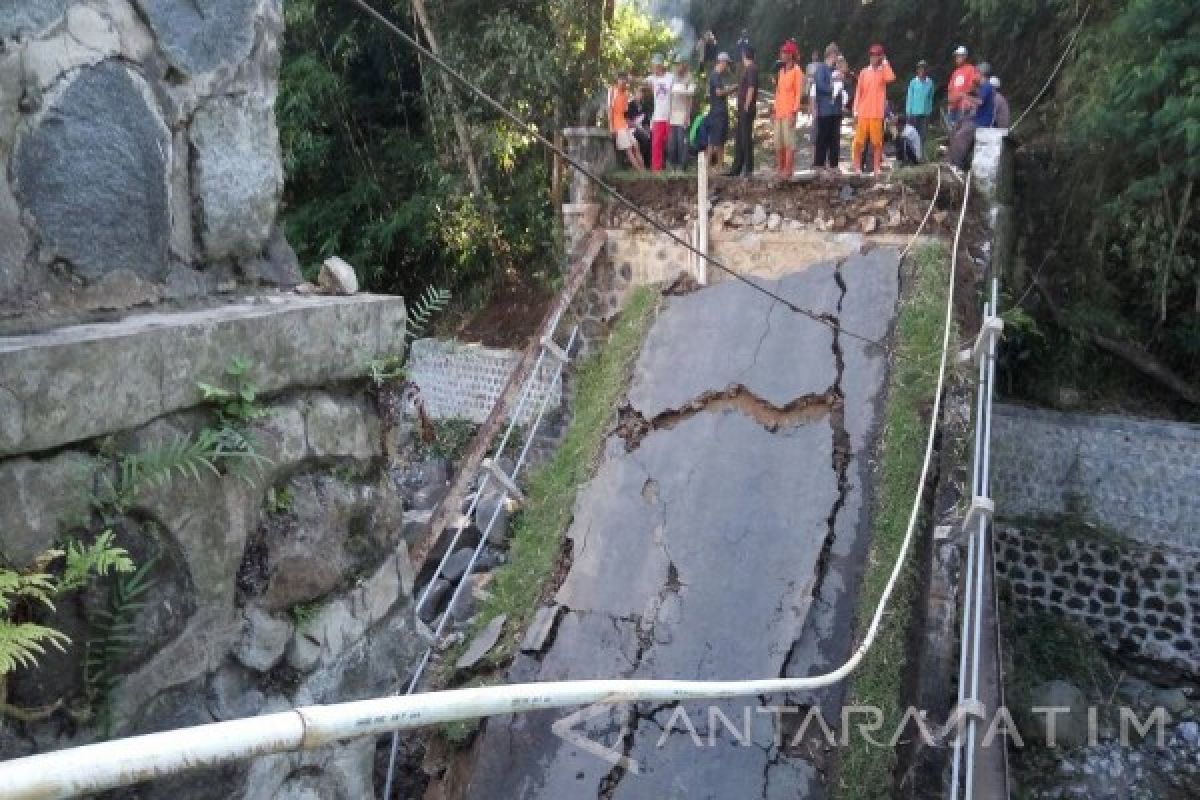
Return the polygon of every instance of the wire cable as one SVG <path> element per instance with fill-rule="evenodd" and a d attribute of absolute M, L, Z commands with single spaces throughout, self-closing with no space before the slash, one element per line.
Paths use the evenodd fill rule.
<path fill-rule="evenodd" d="M 967 182 L 955 235 L 947 291 L 945 327 L 925 454 L 905 536 L 866 633 L 853 655 L 837 669 L 815 677 L 728 681 L 632 680 L 597 680 L 535 683 L 456 689 L 294 709 L 290 711 L 139 736 L 0 762 L 0 796 L 66 797 L 102 791 L 187 770 L 270 754 L 322 747 L 343 740 L 489 716 L 578 706 L 653 701 L 675 702 L 790 693 L 824 688 L 843 681 L 859 666 L 875 642 L 910 553 L 927 484 L 941 413 L 953 321 L 957 269 L 962 231 L 971 192 Z"/>
<path fill-rule="evenodd" d="M 927 223 L 934 211 L 940 194 L 942 183 L 942 171 L 940 167 L 936 169 L 937 181 L 934 194 L 926 213 L 916 231 L 912 236 L 900 254 L 899 259 L 902 263 L 917 242 Z"/>
<path fill-rule="evenodd" d="M 1088 4 L 1059 60 L 1046 83 L 1027 108 L 1010 127 L 1010 132 L 1015 130 L 1023 120 L 1037 105 L 1048 90 L 1062 68 L 1076 41 L 1090 12 L 1092 6 Z"/>
<path fill-rule="evenodd" d="M 884 342 L 847 329 L 827 316 L 802 307 L 731 268 L 718 259 L 701 251 L 624 195 L 594 172 L 572 157 L 539 132 L 534 125 L 523 120 L 485 92 L 364 0 L 344 0 L 381 24 L 390 32 L 435 64 L 458 83 L 494 110 L 515 124 L 526 133 L 597 185 L 624 207 L 638 216 L 660 233 L 668 237 L 672 242 L 704 260 L 733 278 L 770 297 L 792 311 L 847 336 L 878 347 L 885 347 Z"/>

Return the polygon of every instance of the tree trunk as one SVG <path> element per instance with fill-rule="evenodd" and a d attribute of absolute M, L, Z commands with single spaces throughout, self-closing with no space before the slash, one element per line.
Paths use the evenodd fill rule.
<path fill-rule="evenodd" d="M 1183 194 L 1179 209 L 1179 213 L 1175 221 L 1174 227 L 1164 273 L 1161 306 L 1161 322 L 1165 323 L 1167 318 L 1168 283 L 1173 271 L 1175 256 L 1179 240 L 1185 225 L 1190 215 L 1190 204 L 1194 183 L 1193 179 L 1189 179 Z"/>
<path fill-rule="evenodd" d="M 1046 289 L 1035 281 L 1035 285 L 1044 300 L 1052 318 L 1058 326 L 1077 333 L 1097 347 L 1124 360 L 1137 370 L 1192 404 L 1200 405 L 1200 389 L 1193 386 L 1148 352 L 1135 344 L 1110 338 L 1088 327 L 1072 324 L 1058 307 Z"/>
<path fill-rule="evenodd" d="M 593 0 L 586 5 L 586 21 L 583 76 L 585 91 L 591 92 L 596 76 L 596 70 L 599 60 L 602 47 L 603 34 L 608 14 L 608 6 L 611 0 L 600 0 L 600 4 Z"/>
<path fill-rule="evenodd" d="M 604 23 L 607 28 L 612 26 L 615 16 L 615 12 L 616 0 L 605 0 L 604 11 Z"/>
<path fill-rule="evenodd" d="M 471 142 L 470 133 L 465 116 L 454 102 L 455 85 L 446 71 L 438 69 L 444 89 L 447 95 L 447 102 L 451 105 L 453 122 L 459 144 L 460 156 L 466 166 L 473 193 L 480 199 L 485 198 L 481 175 Z M 430 50 L 436 56 L 441 57 L 441 50 L 423 0 L 412 0 L 412 5 Z"/>

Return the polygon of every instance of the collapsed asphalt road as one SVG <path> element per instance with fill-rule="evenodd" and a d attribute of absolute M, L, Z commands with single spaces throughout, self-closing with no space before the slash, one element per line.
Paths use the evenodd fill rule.
<path fill-rule="evenodd" d="M 669 300 L 647 339 L 635 371 L 619 433 L 611 438 L 596 476 L 581 490 L 569 533 L 574 561 L 555 599 L 562 608 L 543 652 L 518 656 L 509 678 L 514 681 L 613 678 L 739 679 L 815 674 L 841 662 L 850 652 L 855 591 L 865 555 L 868 505 L 864 490 L 887 358 L 884 350 L 840 334 L 737 282 L 728 282 Z M 822 796 L 822 754 L 792 740 L 787 721 L 765 707 L 819 703 L 835 726 L 841 698 L 836 688 L 817 697 L 759 698 L 677 708 L 640 706 L 581 711 L 556 733 L 551 728 L 562 712 L 491 718 L 474 745 L 467 798 L 786 798 Z M 897 298 L 898 252 L 881 248 L 837 263 L 816 263 L 770 285 L 782 295 L 873 339 L 887 335 Z"/>

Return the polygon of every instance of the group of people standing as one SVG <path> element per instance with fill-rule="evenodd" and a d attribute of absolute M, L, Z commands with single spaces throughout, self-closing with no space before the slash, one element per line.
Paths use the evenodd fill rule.
<path fill-rule="evenodd" d="M 850 170 L 877 174 L 882 170 L 885 142 L 895 141 L 896 159 L 902 163 L 921 163 L 934 112 L 935 85 L 922 59 L 907 87 L 904 113 L 894 114 L 887 96 L 889 86 L 898 79 L 880 43 L 868 48 L 868 64 L 854 73 L 837 44 L 830 43 L 823 52 L 813 51 L 811 63 L 802 68 L 798 45 L 789 39 L 780 49 L 771 112 L 778 176 L 794 175 L 796 146 L 805 108 L 810 118 L 814 168 L 820 171 L 839 171 L 842 123 L 847 114 L 855 119 Z M 720 168 L 729 134 L 730 110 L 735 117 L 733 166 L 725 175 L 748 176 L 754 173 L 754 131 L 760 99 L 760 74 L 755 51 L 744 32 L 738 43 L 737 75 L 731 57 L 722 51 L 709 62 L 707 50 L 716 44 L 709 33 L 701 40 L 707 47 L 699 59 L 707 111 L 698 115 L 692 109 L 699 92 L 688 62 L 680 58 L 671 70 L 662 56 L 652 58 L 652 73 L 637 85 L 629 74 L 619 75 L 608 96 L 609 125 L 618 149 L 634 169 L 686 168 L 694 152 L 706 152 L 712 165 Z M 945 123 L 949 134 L 948 161 L 965 169 L 978 127 L 1009 127 L 1008 101 L 999 93 L 1000 83 L 986 63 L 973 65 L 964 46 L 955 51 L 955 68 L 948 83 Z M 638 99 L 643 90 L 648 94 L 645 104 Z"/>

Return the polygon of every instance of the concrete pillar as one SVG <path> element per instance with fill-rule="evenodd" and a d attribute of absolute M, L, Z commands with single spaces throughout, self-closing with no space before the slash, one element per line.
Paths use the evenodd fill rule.
<path fill-rule="evenodd" d="M 604 197 L 602 192 L 591 179 L 572 167 L 568 190 L 568 202 L 562 206 L 565 247 L 569 254 L 596 226 Z M 576 127 L 563 130 L 568 151 L 572 158 L 597 175 L 602 177 L 613 168 L 616 162 L 615 149 L 610 132 L 606 128 Z"/>
<path fill-rule="evenodd" d="M 1017 268 L 1015 257 L 1014 191 L 1013 187 L 1015 156 L 1008 129 L 980 128 L 976 130 L 975 149 L 970 170 L 976 186 L 986 198 L 988 211 L 987 219 L 993 233 L 992 268 L 1006 285 L 1024 283 L 1024 277 L 1014 274 Z"/>
<path fill-rule="evenodd" d="M 572 252 L 587 236 L 597 225 L 601 208 L 600 203 L 567 203 L 562 206 L 562 212 L 565 246 L 566 253 Z"/>
<path fill-rule="evenodd" d="M 616 162 L 615 147 L 610 133 L 606 128 L 584 127 L 574 127 L 563 130 L 570 156 L 599 176 L 603 176 L 613 168 Z M 569 202 L 573 204 L 586 204 L 602 199 L 598 189 L 585 175 L 572 168 L 569 189 Z"/>

